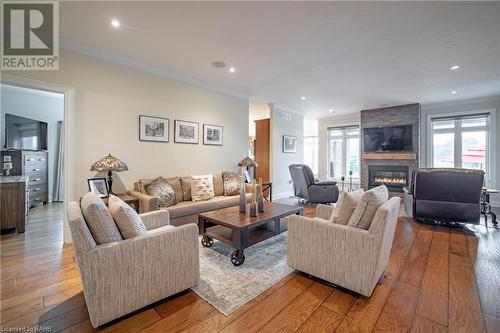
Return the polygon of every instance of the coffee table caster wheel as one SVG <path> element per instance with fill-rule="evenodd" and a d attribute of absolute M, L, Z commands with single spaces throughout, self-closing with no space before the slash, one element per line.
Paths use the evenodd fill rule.
<path fill-rule="evenodd" d="M 210 247 L 212 246 L 214 242 L 212 237 L 206 235 L 205 234 L 202 238 L 201 242 L 204 247 Z"/>
<path fill-rule="evenodd" d="M 231 255 L 231 261 L 234 266 L 239 266 L 243 264 L 245 260 L 245 256 L 242 250 L 235 250 Z"/>

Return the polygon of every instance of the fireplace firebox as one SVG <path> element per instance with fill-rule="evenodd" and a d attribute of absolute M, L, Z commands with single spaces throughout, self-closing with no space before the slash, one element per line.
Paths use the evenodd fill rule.
<path fill-rule="evenodd" d="M 409 166 L 368 165 L 368 169 L 369 177 L 368 181 L 369 189 L 381 185 L 386 185 L 389 191 L 399 192 L 403 192 L 403 187 L 407 186 L 409 182 Z"/>

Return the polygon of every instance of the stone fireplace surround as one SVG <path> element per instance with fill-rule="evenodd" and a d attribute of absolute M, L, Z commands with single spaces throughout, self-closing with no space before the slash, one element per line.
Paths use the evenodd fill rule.
<path fill-rule="evenodd" d="M 361 186 L 366 189 L 370 188 L 369 179 L 369 166 L 375 167 L 390 166 L 395 166 L 408 167 L 408 182 L 411 177 L 411 172 L 419 167 L 420 149 L 420 103 L 388 107 L 376 109 L 364 110 L 361 111 L 361 122 L 360 126 L 361 130 L 360 140 L 361 160 Z M 376 153 L 364 154 L 363 150 L 364 144 L 363 129 L 384 126 L 391 126 L 406 125 L 411 123 L 413 134 L 412 143 L 414 156 L 408 157 L 408 151 L 401 155 L 396 152 L 386 153 Z M 391 195 L 402 195 L 400 189 L 389 187 Z M 376 155 L 381 155 L 379 160 Z"/>

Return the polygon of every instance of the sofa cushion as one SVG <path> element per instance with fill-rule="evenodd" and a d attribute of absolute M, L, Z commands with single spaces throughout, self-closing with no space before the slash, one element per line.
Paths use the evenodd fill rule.
<path fill-rule="evenodd" d="M 224 187 L 224 195 L 227 196 L 239 195 L 241 183 L 244 181 L 242 175 L 237 173 L 228 171 L 224 171 L 222 174 Z"/>
<path fill-rule="evenodd" d="M 214 192 L 215 196 L 220 196 L 224 195 L 224 184 L 222 176 L 222 174 L 217 174 L 213 175 L 213 180 Z"/>
<path fill-rule="evenodd" d="M 345 225 L 349 222 L 349 220 L 353 213 L 364 192 L 363 188 L 353 192 L 344 192 L 340 195 L 339 199 L 335 205 L 329 220 L 330 222 Z"/>
<path fill-rule="evenodd" d="M 188 177 L 179 177 L 181 185 L 183 197 L 183 201 L 190 201 L 192 200 L 191 193 L 191 184 L 192 180 L 191 176 L 186 176 Z"/>
<path fill-rule="evenodd" d="M 363 193 L 347 225 L 353 227 L 355 227 L 367 230 L 369 229 L 373 219 L 377 210 L 384 202 L 388 200 L 388 190 L 385 185 L 381 185 Z"/>
<path fill-rule="evenodd" d="M 103 200 L 91 192 L 89 192 L 82 197 L 80 205 L 82 213 L 94 239 L 98 245 L 122 240 L 123 239 L 110 213 Z"/>
<path fill-rule="evenodd" d="M 198 175 L 196 176 L 191 176 L 192 181 L 191 184 L 191 193 L 192 201 L 199 201 L 208 200 L 214 197 L 213 180 L 212 175 Z"/>
<path fill-rule="evenodd" d="M 170 218 L 175 218 L 182 217 L 194 214 L 198 214 L 204 212 L 227 207 L 236 206 L 239 202 L 239 196 L 217 196 L 213 198 L 205 201 L 188 202 L 184 201 L 172 207 L 162 208 L 168 210 Z M 247 201 L 249 198 L 251 194 L 247 194 Z"/>
<path fill-rule="evenodd" d="M 139 215 L 135 210 L 122 200 L 120 198 L 113 195 L 110 195 L 108 200 L 109 210 L 123 238 L 126 239 L 133 238 L 147 233 L 146 227 Z"/>
<path fill-rule="evenodd" d="M 158 198 L 158 203 L 159 207 L 167 207 L 175 205 L 177 203 L 176 196 L 175 192 L 171 185 L 162 177 L 159 177 L 150 184 L 146 186 L 146 192 L 151 196 Z"/>

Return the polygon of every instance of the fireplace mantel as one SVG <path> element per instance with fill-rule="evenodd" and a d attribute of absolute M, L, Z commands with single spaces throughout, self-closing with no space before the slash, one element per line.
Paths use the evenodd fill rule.
<path fill-rule="evenodd" d="M 365 160 L 417 160 L 416 153 L 363 153 L 362 155 L 362 159 Z"/>

